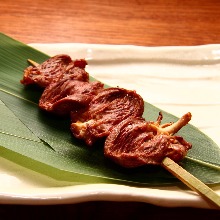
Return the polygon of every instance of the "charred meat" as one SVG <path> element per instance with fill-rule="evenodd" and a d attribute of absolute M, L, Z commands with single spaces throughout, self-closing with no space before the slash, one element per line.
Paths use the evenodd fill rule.
<path fill-rule="evenodd" d="M 72 119 L 71 130 L 74 136 L 85 141 L 87 145 L 92 146 L 96 140 L 101 138 L 106 137 L 110 134 L 112 128 L 122 121 L 131 116 L 136 117 L 141 117 L 143 113 L 144 109 L 144 102 L 142 98 L 134 91 L 127 90 L 122 88 L 109 88 L 105 89 L 93 98 L 89 105 L 89 107 L 82 115 L 80 112 L 80 116 L 75 114 L 72 115 Z"/>
<path fill-rule="evenodd" d="M 75 76 L 70 75 L 56 82 L 52 83 L 46 87 L 39 101 L 39 107 L 42 109 L 56 114 L 62 116 L 70 115 L 71 111 L 75 112 L 80 111 L 81 108 L 86 109 L 94 96 L 103 89 L 103 84 L 99 82 L 86 82 L 75 80 Z"/>
<path fill-rule="evenodd" d="M 35 84 L 39 86 L 44 88 L 50 84 L 51 83 L 57 81 L 61 79 L 66 75 L 67 75 L 71 74 L 75 76 L 77 80 L 86 81 L 90 80 L 89 79 L 89 75 L 88 74 L 84 69 L 87 63 L 84 59 L 73 61 L 72 60 L 68 55 L 64 55 L 62 54 L 50 58 L 41 64 L 40 64 L 36 66 L 31 66 L 27 67 L 24 71 L 23 78 L 20 82 L 25 85 Z"/>
<path fill-rule="evenodd" d="M 186 114 L 175 123 L 170 123 L 161 125 L 162 116 L 161 112 L 156 122 L 148 122 L 141 118 L 137 118 L 130 117 L 112 128 L 112 130 L 106 140 L 104 148 L 104 152 L 105 156 L 121 166 L 130 168 L 132 167 L 136 167 L 148 164 L 156 165 L 160 165 L 162 161 L 166 156 L 177 162 L 183 159 L 187 153 L 187 151 L 191 148 L 191 144 L 186 141 L 180 136 L 172 136 L 191 120 L 191 116 L 190 112 Z"/>
<path fill-rule="evenodd" d="M 104 151 L 105 156 L 123 167 L 136 167 L 148 164 L 159 165 L 166 156 L 177 162 L 183 159 L 192 145 L 176 134 L 179 130 L 189 122 L 191 118 L 191 114 L 187 113 L 174 123 L 161 124 L 163 117 L 160 112 L 156 121 L 147 121 L 142 117 L 144 110 L 144 102 L 141 96 L 134 91 L 128 90 L 121 88 L 104 88 L 103 84 L 99 82 L 89 82 L 89 75 L 85 70 L 87 62 L 83 59 L 73 61 L 68 55 L 61 54 L 53 57 L 40 64 L 35 67 L 31 66 L 24 70 L 24 74 L 21 83 L 25 85 L 34 84 L 44 88 L 43 93 L 39 101 L 39 107 L 44 110 L 61 116 L 70 115 L 71 119 L 71 124 L 70 128 L 72 133 L 75 137 L 83 140 L 88 146 L 92 146 L 96 141 L 101 139 L 105 140 Z"/>

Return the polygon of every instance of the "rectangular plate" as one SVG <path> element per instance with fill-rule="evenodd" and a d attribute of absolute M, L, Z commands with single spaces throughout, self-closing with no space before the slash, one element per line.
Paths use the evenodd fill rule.
<path fill-rule="evenodd" d="M 87 70 L 93 77 L 111 86 L 118 86 L 136 90 L 146 101 L 179 117 L 186 112 L 190 110 L 193 116 L 192 123 L 209 136 L 220 146 L 220 141 L 219 132 L 220 128 L 219 121 L 216 117 L 220 111 L 220 102 L 219 98 L 220 90 L 219 84 L 220 80 L 220 45 L 208 45 L 192 47 L 145 47 L 125 45 L 103 45 L 79 44 L 72 43 L 68 44 L 31 44 L 33 47 L 50 55 L 54 55 L 62 53 L 69 54 L 72 58 L 86 58 L 89 63 Z M 102 200 L 113 201 L 141 201 L 163 206 L 175 207 L 178 206 L 187 206 L 205 208 L 210 208 L 209 204 L 204 201 L 195 193 L 177 186 L 143 188 L 112 184 L 75 184 L 71 182 L 58 181 L 25 168 L 3 158 L 0 158 L 0 203 L 15 204 L 53 204 L 74 203 L 86 201 Z M 213 189 L 220 193 L 220 186 L 213 186 Z"/>

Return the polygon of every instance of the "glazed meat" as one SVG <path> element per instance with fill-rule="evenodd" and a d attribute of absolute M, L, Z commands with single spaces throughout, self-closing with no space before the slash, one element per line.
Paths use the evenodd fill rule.
<path fill-rule="evenodd" d="M 172 136 L 191 120 L 191 113 L 187 113 L 175 123 L 171 123 L 160 125 L 162 118 L 162 114 L 160 114 L 156 122 L 147 122 L 142 118 L 138 118 L 130 117 L 119 124 L 112 129 L 111 134 L 107 138 L 105 142 L 104 151 L 105 156 L 121 166 L 130 168 L 145 165 L 147 164 L 160 165 L 162 161 L 165 157 L 169 157 L 176 162 L 178 162 L 183 159 L 187 152 L 191 148 L 191 144 L 186 141 L 180 136 Z"/>
<path fill-rule="evenodd" d="M 103 84 L 99 82 L 86 82 L 75 80 L 75 75 L 69 75 L 59 81 L 52 83 L 46 87 L 39 101 L 39 107 L 44 110 L 54 113 L 61 116 L 69 115 L 71 111 L 78 111 L 83 108 L 86 109 L 94 96 L 103 89 Z"/>
<path fill-rule="evenodd" d="M 50 84 L 50 83 L 55 82 L 61 79 L 66 75 L 74 75 L 77 80 L 86 81 L 90 80 L 89 79 L 89 75 L 88 74 L 84 69 L 87 64 L 87 63 L 84 59 L 72 61 L 72 59 L 67 55 L 65 55 L 61 54 L 50 58 L 41 64 L 40 64 L 36 66 L 31 66 L 27 67 L 24 71 L 23 78 L 20 82 L 25 85 L 35 84 L 39 86 L 44 88 Z"/>
<path fill-rule="evenodd" d="M 136 117 L 141 117 L 143 113 L 144 109 L 144 103 L 142 98 L 136 92 L 120 88 L 109 88 L 105 89 L 93 98 L 89 105 L 88 109 L 83 113 L 72 113 L 72 119 L 71 130 L 74 136 L 85 141 L 87 145 L 92 146 L 96 140 L 108 136 L 110 133 L 112 128 L 122 121 L 131 116 Z"/>
<path fill-rule="evenodd" d="M 91 146 L 100 139 L 105 140 L 104 151 L 105 156 L 121 166 L 130 168 L 150 164 L 159 166 L 164 158 L 168 157 L 177 162 L 183 159 L 192 145 L 184 140 L 181 136 L 173 135 L 189 122 L 191 118 L 191 114 L 187 113 L 175 123 L 160 124 L 163 118 L 161 112 L 155 122 L 145 120 L 142 116 L 144 109 L 144 102 L 141 96 L 134 91 L 128 90 L 121 88 L 110 88 L 104 89 L 104 85 L 99 82 L 89 82 L 89 75 L 85 70 L 87 63 L 84 59 L 74 61 L 67 55 L 62 54 L 53 57 L 40 64 L 26 68 L 21 83 L 25 85 L 35 84 L 45 89 L 39 101 L 39 106 L 41 109 L 60 116 L 71 116 L 71 124 L 70 128 L 72 133 L 76 138 L 81 139 L 89 146 Z"/>

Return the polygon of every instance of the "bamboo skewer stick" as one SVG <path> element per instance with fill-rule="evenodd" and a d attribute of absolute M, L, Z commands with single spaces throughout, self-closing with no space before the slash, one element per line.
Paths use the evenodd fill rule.
<path fill-rule="evenodd" d="M 30 59 L 27 60 L 32 66 L 37 67 L 39 64 L 38 63 Z"/>
<path fill-rule="evenodd" d="M 190 188 L 195 191 L 200 195 L 206 200 L 209 202 L 210 202 L 215 206 L 219 208 L 220 208 L 220 196 L 210 188 L 198 179 L 184 169 L 172 160 L 170 158 L 166 157 L 162 162 L 162 167 L 163 167 L 184 183 L 186 185 Z"/>
<path fill-rule="evenodd" d="M 207 201 L 210 202 L 216 207 L 220 209 L 220 196 L 210 188 L 198 179 L 184 169 L 171 159 L 167 157 L 162 161 L 162 167 L 164 168 L 186 185 L 191 189 L 196 192 L 203 198 Z M 28 62 L 32 65 L 36 67 L 39 65 L 38 63 L 30 59 L 28 59 Z M 172 128 L 174 127 L 176 128 L 173 124 Z M 186 122 L 181 122 L 184 123 Z"/>

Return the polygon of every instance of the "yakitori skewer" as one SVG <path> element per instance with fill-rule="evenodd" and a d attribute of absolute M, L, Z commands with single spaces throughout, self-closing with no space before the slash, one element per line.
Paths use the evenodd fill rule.
<path fill-rule="evenodd" d="M 184 169 L 171 159 L 169 157 L 165 156 L 160 165 L 176 177 L 191 189 L 195 191 L 200 195 L 207 201 L 215 207 L 220 208 L 220 196 L 209 187 L 202 182 Z M 190 113 L 190 117 L 182 117 L 178 122 L 168 126 L 169 125 L 159 128 L 158 127 L 158 132 L 166 132 L 170 134 L 168 135 L 172 135 L 174 134 L 182 127 L 188 123 L 191 118 L 191 114 Z M 32 60 L 28 59 L 28 62 L 32 65 L 36 67 L 40 64 Z"/>

